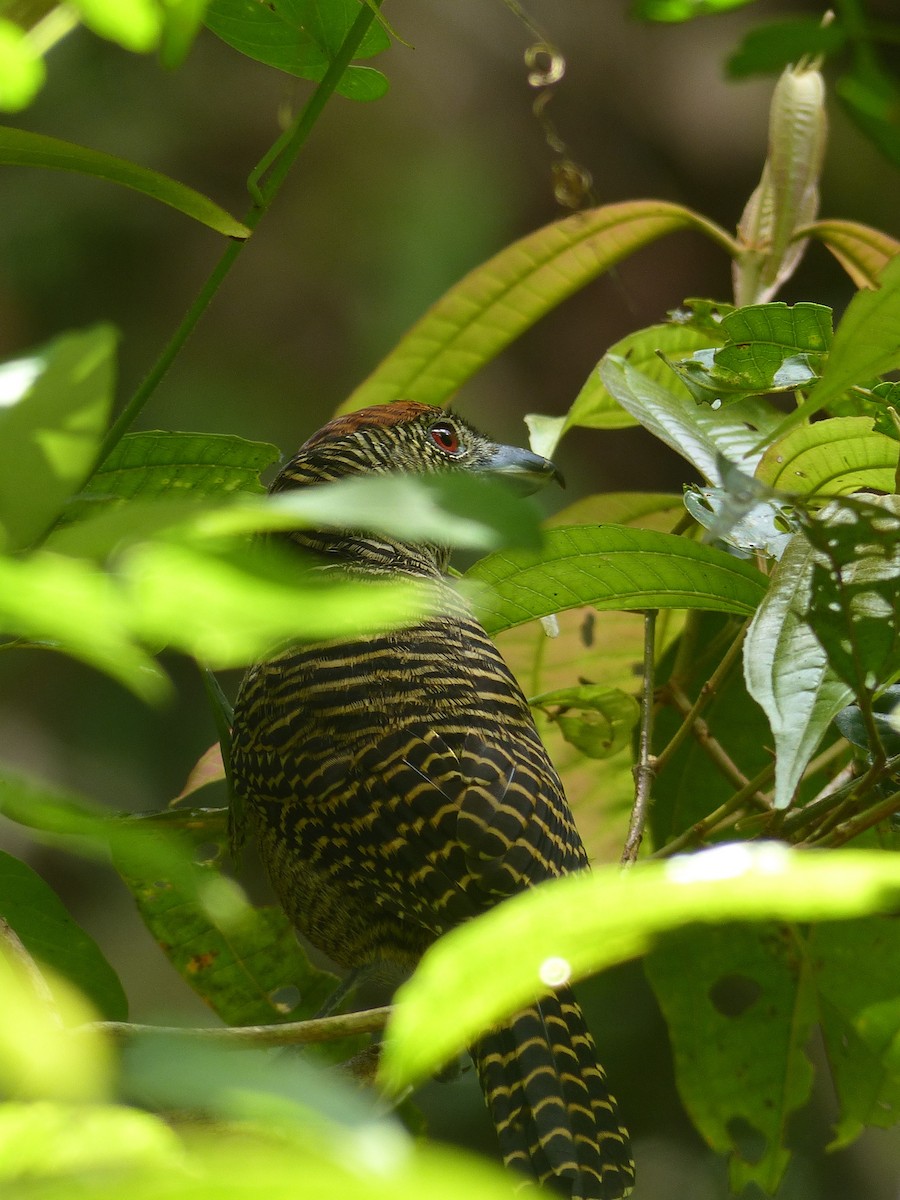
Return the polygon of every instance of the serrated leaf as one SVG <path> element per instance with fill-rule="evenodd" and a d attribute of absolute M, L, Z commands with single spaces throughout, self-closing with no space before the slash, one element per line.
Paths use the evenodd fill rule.
<path fill-rule="evenodd" d="M 810 1099 L 814 1070 L 805 1050 L 817 1015 L 810 965 L 798 934 L 790 928 L 764 924 L 753 927 L 727 927 L 684 931 L 666 939 L 647 956 L 644 966 L 665 1018 L 672 1043 L 679 1094 L 693 1122 L 712 1149 L 729 1156 L 731 1188 L 737 1196 L 752 1182 L 773 1195 L 782 1178 L 791 1154 L 785 1144 L 789 1118 Z"/>
<path fill-rule="evenodd" d="M 612 866 L 543 883 L 449 932 L 427 951 L 411 980 L 399 989 L 385 1038 L 380 1072 L 384 1086 L 393 1094 L 423 1079 L 488 1028 L 533 1002 L 546 988 L 541 981 L 542 963 L 565 961 L 573 981 L 647 951 L 662 933 L 694 924 L 719 924 L 741 920 L 803 921 L 853 918 L 873 912 L 892 911 L 900 896 L 900 860 L 880 851 L 799 852 L 775 843 L 724 845 L 661 863 L 640 863 L 624 874 Z M 487 973 L 492 987 L 482 986 Z"/>
<path fill-rule="evenodd" d="M 0 538 L 4 532 L 7 549 L 18 550 L 28 546 L 51 526 L 71 493 L 78 488 L 93 464 L 113 401 L 116 334 L 111 327 L 103 325 L 56 339 L 29 356 L 0 365 Z"/>
<path fill-rule="evenodd" d="M 726 233 L 683 206 L 643 201 L 604 206 L 557 221 L 515 242 L 463 278 L 439 300 L 339 408 L 348 412 L 368 405 L 386 403 L 400 396 L 427 403 L 442 404 L 468 379 L 534 323 L 570 295 L 639 248 L 678 228 L 695 228 L 716 240 L 731 244 Z"/>
<path fill-rule="evenodd" d="M 595 608 L 633 611 L 654 608 L 694 608 L 751 615 L 765 592 L 766 579 L 757 569 L 717 549 L 668 534 L 616 526 L 574 526 L 549 530 L 541 553 L 502 551 L 484 558 L 468 571 L 465 578 L 487 585 L 490 590 L 476 599 L 481 620 L 492 634 L 522 622 L 587 604 Z"/>
<path fill-rule="evenodd" d="M 114 156 L 44 135 L 8 127 L 0 127 L 0 165 L 30 166 L 71 171 L 109 181 L 139 192 L 179 211 L 227 237 L 243 240 L 250 236 L 250 230 L 203 194 L 158 172 Z"/>
<path fill-rule="evenodd" d="M 859 491 L 893 492 L 900 455 L 899 443 L 882 433 L 873 430 L 871 417 L 838 417 L 798 426 L 774 441 L 765 449 L 755 474 L 756 479 L 774 489 L 800 495 L 841 495 Z"/>
<path fill-rule="evenodd" d="M 803 534 L 795 534 L 771 580 L 769 590 L 750 626 L 744 647 L 744 670 L 748 692 L 766 711 L 776 746 L 775 806 L 780 809 L 788 806 L 802 773 L 835 715 L 851 699 L 851 690 L 829 667 L 826 653 L 807 620 L 811 595 L 814 552 Z"/>
<path fill-rule="evenodd" d="M 807 398 L 781 425 L 778 432 L 780 436 L 838 398 L 851 386 L 866 382 L 900 366 L 900 256 L 890 262 L 879 277 L 877 289 L 859 291 L 850 302 L 839 324 L 821 377 Z"/>
<path fill-rule="evenodd" d="M 87 997 L 105 1020 L 124 1020 L 127 1015 L 127 1001 L 118 977 L 96 943 L 72 918 L 56 894 L 42 878 L 23 862 L 0 850 L 0 914 L 9 924 L 33 958 L 67 980 Z"/>
<path fill-rule="evenodd" d="M 821 241 L 838 261 L 858 288 L 877 288 L 880 275 L 889 262 L 900 254 L 900 242 L 879 230 L 856 222 L 831 219 L 816 221 L 798 231 L 798 236 L 815 238 Z"/>
<path fill-rule="evenodd" d="M 711 407 L 685 404 L 681 390 L 660 384 L 632 367 L 624 359 L 606 355 L 600 364 L 600 372 L 605 385 L 621 405 L 635 417 L 646 429 L 687 460 L 713 484 L 722 483 L 718 461 L 719 455 L 738 464 L 746 471 L 753 471 L 761 453 L 759 446 L 761 438 L 767 438 L 779 425 L 781 416 L 768 400 L 753 397 L 741 400 L 720 411 Z"/>
<path fill-rule="evenodd" d="M 806 386 L 818 378 L 831 341 L 831 311 L 821 305 L 802 303 L 790 307 L 780 302 L 741 307 L 722 318 L 721 327 L 724 343 L 718 348 L 697 350 L 690 357 L 669 364 L 698 402 L 727 404 L 745 395 L 771 392 L 792 391 Z"/>

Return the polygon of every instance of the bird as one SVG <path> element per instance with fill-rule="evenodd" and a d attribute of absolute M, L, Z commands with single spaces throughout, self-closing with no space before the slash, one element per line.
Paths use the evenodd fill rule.
<path fill-rule="evenodd" d="M 281 536 L 329 568 L 361 579 L 413 579 L 433 590 L 435 606 L 413 626 L 346 638 L 292 644 L 249 667 L 235 702 L 231 757 L 232 791 L 253 835 L 278 900 L 298 930 L 339 965 L 352 971 L 389 964 L 407 974 L 441 934 L 538 883 L 589 867 L 561 782 L 541 741 L 522 689 L 448 574 L 449 550 L 442 545 L 413 543 L 384 532 L 303 528 Z M 562 986 L 479 1038 L 470 1048 L 505 1164 L 575 1200 L 615 1200 L 630 1193 L 635 1176 L 629 1141 L 581 1010 L 568 986 Z M 337 416 L 312 435 L 282 469 L 269 490 L 276 493 L 359 476 L 453 472 L 505 478 L 525 492 L 561 476 L 552 462 L 525 449 L 496 443 L 451 411 L 415 401 L 398 400 Z"/>

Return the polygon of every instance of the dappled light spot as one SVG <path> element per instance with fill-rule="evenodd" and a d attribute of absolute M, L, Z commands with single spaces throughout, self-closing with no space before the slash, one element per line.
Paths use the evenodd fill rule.
<path fill-rule="evenodd" d="M 298 1005 L 300 1001 L 300 990 L 294 985 L 283 985 L 270 992 L 268 996 L 269 1001 L 277 1012 L 284 1014 L 292 1012 Z"/>

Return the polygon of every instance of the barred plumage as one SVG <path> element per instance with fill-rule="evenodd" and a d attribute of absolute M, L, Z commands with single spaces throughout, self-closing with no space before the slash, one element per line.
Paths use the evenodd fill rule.
<path fill-rule="evenodd" d="M 557 774 L 549 761 L 520 688 L 488 636 L 444 577 L 446 551 L 348 531 L 303 531 L 290 537 L 348 570 L 378 577 L 406 575 L 428 580 L 438 598 L 435 615 L 413 627 L 353 641 L 334 641 L 291 648 L 248 671 L 236 704 L 232 764 L 236 794 L 244 800 L 276 893 L 296 926 L 338 963 L 351 968 L 387 960 L 409 969 L 441 933 L 528 886 L 588 865 Z M 627 1194 L 634 1180 L 627 1135 L 621 1124 L 579 1007 L 565 987 L 480 1040 L 471 1048 L 505 1161 L 579 1200 L 610 1200 Z M 272 485 L 275 491 L 372 471 L 491 470 L 547 479 L 556 469 L 536 455 L 491 443 L 457 418 L 425 405 L 398 401 L 341 417 L 311 437 Z"/>

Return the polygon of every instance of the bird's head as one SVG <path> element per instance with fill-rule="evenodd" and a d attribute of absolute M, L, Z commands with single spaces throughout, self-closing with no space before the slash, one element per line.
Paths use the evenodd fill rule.
<path fill-rule="evenodd" d="M 334 418 L 308 439 L 275 480 L 272 491 L 365 474 L 397 472 L 416 473 L 462 471 L 507 479 L 524 495 L 552 480 L 563 483 L 561 474 L 552 462 L 523 448 L 495 443 L 460 417 L 435 406 L 402 400 L 389 404 L 368 407 Z"/>
<path fill-rule="evenodd" d="M 433 406 L 410 401 L 401 401 L 369 407 L 334 418 L 309 438 L 278 475 L 270 490 L 276 492 L 370 474 L 460 472 L 499 477 L 509 481 L 521 495 L 533 492 L 553 478 L 562 483 L 562 476 L 552 462 L 524 449 L 493 442 L 460 417 Z M 446 570 L 449 553 L 445 546 L 410 544 L 384 534 L 360 533 L 349 530 L 300 530 L 288 535 L 292 541 L 316 552 L 368 570 L 399 569 L 420 573 Z"/>

